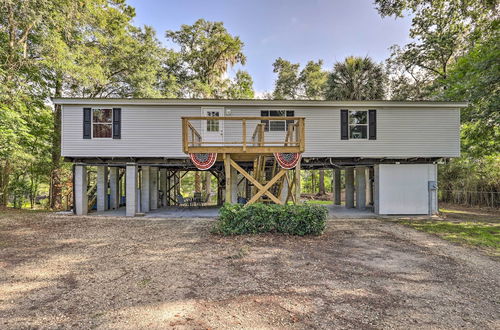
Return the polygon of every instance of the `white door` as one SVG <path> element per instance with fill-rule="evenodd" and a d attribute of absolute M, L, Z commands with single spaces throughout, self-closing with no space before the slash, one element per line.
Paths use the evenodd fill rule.
<path fill-rule="evenodd" d="M 201 122 L 202 127 L 202 131 L 203 141 L 210 142 L 223 142 L 224 136 L 223 130 L 224 124 L 223 126 L 224 121 L 220 120 L 205 120 Z M 202 115 L 206 117 L 222 117 L 224 114 L 224 108 L 202 108 Z M 217 144 L 208 144 L 205 146 L 212 146 Z"/>

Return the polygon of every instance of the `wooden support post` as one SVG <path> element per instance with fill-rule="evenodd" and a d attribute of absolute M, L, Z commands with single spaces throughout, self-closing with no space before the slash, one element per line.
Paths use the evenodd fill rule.
<path fill-rule="evenodd" d="M 224 193 L 222 185 L 222 177 L 221 179 L 222 174 L 220 172 L 217 176 L 217 204 L 218 206 L 222 206 L 223 204 Z"/>
<path fill-rule="evenodd" d="M 300 142 L 299 144 L 300 148 L 300 152 L 304 152 L 305 150 L 305 125 L 304 120 L 303 118 L 299 120 L 300 130 Z"/>
<path fill-rule="evenodd" d="M 288 180 L 288 184 L 289 184 L 287 200 L 286 199 L 287 203 L 290 199 L 294 204 L 296 204 L 295 187 L 295 182 L 294 178 L 295 174 L 294 172 L 287 178 Z"/>
<path fill-rule="evenodd" d="M 183 143 L 183 150 L 186 154 L 188 151 L 188 128 L 187 123 L 188 125 L 188 121 L 186 118 L 182 118 L 182 125 Z"/>
<path fill-rule="evenodd" d="M 259 128 L 259 138 L 258 136 L 259 142 L 259 146 L 264 146 L 264 141 L 265 127 L 264 125 L 260 125 Z"/>
<path fill-rule="evenodd" d="M 230 182 L 231 188 L 231 198 L 230 203 L 234 204 L 237 203 L 238 203 L 239 192 L 238 181 L 238 173 L 236 169 L 235 168 L 231 168 L 231 184 Z"/>
<path fill-rule="evenodd" d="M 224 154 L 224 158 L 225 176 L 225 201 L 226 203 L 230 203 L 232 194 L 231 193 L 231 159 L 230 154 Z"/>
<path fill-rule="evenodd" d="M 294 180 L 295 184 L 295 202 L 296 204 L 300 204 L 301 186 L 300 182 L 301 178 L 301 161 L 298 161 L 295 168 L 295 176 Z"/>

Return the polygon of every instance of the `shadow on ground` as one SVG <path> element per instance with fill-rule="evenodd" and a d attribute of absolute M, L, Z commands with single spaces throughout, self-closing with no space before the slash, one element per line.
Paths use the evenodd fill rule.
<path fill-rule="evenodd" d="M 81 328 L 219 328 L 372 328 L 404 327 L 437 328 L 499 328 L 499 263 L 474 251 L 452 245 L 435 237 L 392 223 L 375 220 L 338 220 L 329 222 L 325 234 L 319 237 L 259 236 L 219 237 L 208 233 L 213 220 L 161 220 L 94 217 L 58 216 L 47 214 L 12 213 L 0 215 L 0 321 L 3 329 L 76 327 Z"/>

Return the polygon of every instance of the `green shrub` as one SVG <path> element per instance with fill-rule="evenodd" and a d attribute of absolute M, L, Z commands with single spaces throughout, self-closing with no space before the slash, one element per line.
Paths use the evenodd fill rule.
<path fill-rule="evenodd" d="M 325 228 L 328 211 L 325 207 L 314 205 L 291 205 L 261 204 L 257 203 L 245 207 L 239 204 L 226 204 L 219 210 L 219 217 L 213 228 L 213 232 L 224 235 L 253 234 L 271 232 L 303 236 L 304 235 L 320 235 Z"/>

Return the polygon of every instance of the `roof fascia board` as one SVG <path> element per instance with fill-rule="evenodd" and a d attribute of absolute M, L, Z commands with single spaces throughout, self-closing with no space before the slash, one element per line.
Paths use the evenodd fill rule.
<path fill-rule="evenodd" d="M 111 98 L 53 98 L 52 100 L 55 104 L 68 105 L 164 105 L 193 106 L 251 106 L 294 107 L 386 107 L 390 108 L 395 107 L 422 107 L 445 108 L 463 108 L 469 104 L 465 102 L 444 102 L 422 101 L 320 101 L 296 100 L 292 101 L 288 100 L 223 100 L 201 99 L 145 99 Z"/>

